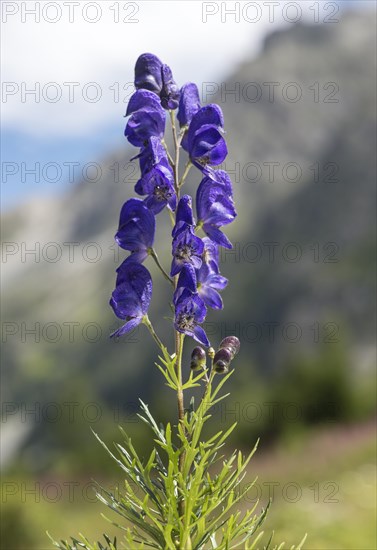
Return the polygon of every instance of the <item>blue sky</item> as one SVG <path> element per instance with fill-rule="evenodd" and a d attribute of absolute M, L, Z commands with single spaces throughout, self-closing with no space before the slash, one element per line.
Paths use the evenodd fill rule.
<path fill-rule="evenodd" d="M 22 10 L 22 5 L 31 6 L 32 2 L 2 2 L 3 13 L 2 36 L 2 159 L 1 208 L 8 209 L 29 198 L 63 191 L 73 182 L 72 173 L 77 181 L 87 163 L 100 162 L 109 153 L 125 144 L 123 133 L 126 103 L 132 89 L 133 67 L 137 56 L 144 51 L 152 51 L 172 66 L 176 80 L 181 84 L 190 79 L 198 83 L 220 81 L 241 61 L 257 54 L 266 35 L 275 29 L 292 25 L 296 15 L 303 21 L 313 22 L 315 14 L 309 7 L 317 3 L 308 1 L 292 2 L 302 11 L 302 15 L 292 7 L 284 11 L 284 1 L 272 12 L 265 5 L 261 11 L 254 10 L 236 15 L 220 10 L 220 3 L 193 1 L 185 2 L 157 1 L 117 2 L 119 12 L 109 9 L 115 3 L 102 1 L 94 3 L 100 8 L 70 13 L 66 10 L 43 12 L 43 2 L 38 2 L 40 13 L 30 14 Z M 325 3 L 320 3 L 318 16 L 321 21 L 332 12 L 322 10 Z M 357 2 L 358 7 L 372 7 L 374 1 Z M 235 2 L 228 2 L 225 7 L 234 8 Z"/>

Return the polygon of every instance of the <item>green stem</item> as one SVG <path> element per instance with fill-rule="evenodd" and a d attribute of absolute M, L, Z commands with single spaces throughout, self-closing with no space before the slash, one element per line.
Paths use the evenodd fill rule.
<path fill-rule="evenodd" d="M 207 396 L 207 394 L 211 392 L 212 383 L 216 372 L 213 367 L 213 364 L 214 352 L 213 348 L 210 348 L 208 354 L 209 357 L 211 361 L 211 364 L 210 369 L 207 370 L 205 374 L 205 386 L 203 394 L 201 398 L 201 403 L 205 402 L 205 400 Z M 208 370 L 209 372 L 209 377 L 208 374 Z"/>
<path fill-rule="evenodd" d="M 172 226 L 173 228 L 175 224 L 175 220 L 173 212 L 168 208 L 167 210 L 168 210 L 169 215 Z"/>
<path fill-rule="evenodd" d="M 165 149 L 168 157 L 168 159 L 172 167 L 174 166 L 174 160 L 171 155 L 169 151 L 166 143 L 164 139 L 162 139 L 161 142 Z"/>
<path fill-rule="evenodd" d="M 178 405 L 178 414 L 179 420 L 182 424 L 184 421 L 184 399 L 182 387 L 183 386 L 182 375 L 182 357 L 183 351 L 184 335 L 176 331 L 176 346 L 177 350 L 176 369 L 178 381 L 177 399 Z"/>
<path fill-rule="evenodd" d="M 176 360 L 175 365 L 178 382 L 177 393 L 178 419 L 182 426 L 185 434 L 184 422 L 185 418 L 184 399 L 182 375 L 182 359 L 184 340 L 184 335 L 175 330 L 175 344 Z M 178 202 L 180 197 L 180 186 L 183 182 L 188 172 L 188 166 L 186 165 L 184 176 L 180 183 L 179 176 L 179 161 L 180 145 L 183 135 L 183 133 L 178 136 L 175 121 L 175 114 L 173 110 L 169 110 L 170 115 L 175 151 L 175 157 L 173 165 L 174 179 L 174 185 Z M 192 544 L 190 534 L 186 532 L 185 521 L 185 512 L 186 508 L 184 499 L 182 495 L 178 502 L 178 510 L 183 522 L 183 531 L 181 531 L 181 543 L 183 538 L 185 547 L 181 550 L 192 550 Z M 183 447 L 179 456 L 179 470 L 183 477 L 185 458 L 185 452 Z M 174 279 L 174 286 L 177 287 L 178 275 Z M 173 221 L 175 226 L 175 217 L 171 216 Z M 182 480 L 185 485 L 185 479 L 182 479 Z M 182 486 L 182 491 L 186 488 Z"/>
<path fill-rule="evenodd" d="M 156 333 L 150 320 L 149 319 L 148 315 L 145 315 L 143 319 L 143 323 L 146 325 L 150 332 L 153 338 L 161 350 L 163 351 L 164 347 L 161 340 L 160 339 Z"/>
<path fill-rule="evenodd" d="M 173 110 L 169 111 L 170 115 L 173 138 L 175 150 L 175 158 L 173 163 L 173 167 L 175 184 L 175 190 L 177 194 L 177 200 L 179 200 L 179 158 L 180 140 L 178 139 L 175 121 L 175 114 Z"/>
<path fill-rule="evenodd" d="M 177 395 L 178 418 L 185 433 L 184 422 L 185 417 L 183 388 L 182 375 L 182 358 L 184 339 L 184 335 L 175 330 L 175 339 L 176 361 L 175 365 L 178 382 Z M 180 191 L 179 168 L 179 160 L 180 144 L 183 134 L 178 137 L 176 127 L 174 110 L 169 110 L 170 114 L 172 129 L 175 151 L 175 156 L 173 169 L 174 173 L 174 184 L 178 202 L 179 200 Z M 192 545 L 190 535 L 183 526 L 183 530 L 181 533 L 185 543 L 185 548 L 181 550 L 192 550 Z M 178 510 L 183 522 L 185 522 L 185 510 L 186 508 L 184 499 L 182 495 L 178 502 Z M 185 452 L 183 447 L 179 456 L 179 470 L 183 477 L 185 458 Z M 174 280 L 175 287 L 177 286 L 178 278 L 178 274 Z M 182 486 L 182 490 L 186 489 Z M 182 483 L 185 483 L 184 478 Z"/>
<path fill-rule="evenodd" d="M 205 390 L 203 394 L 202 399 L 201 401 L 205 401 L 205 397 L 206 398 L 208 393 L 210 393 L 212 385 L 213 380 L 215 375 L 216 374 L 214 370 L 212 370 L 209 377 L 207 374 L 206 385 Z"/>
<path fill-rule="evenodd" d="M 181 179 L 179 182 L 178 187 L 180 188 L 182 187 L 189 172 L 192 166 L 193 166 L 190 160 L 188 160 L 184 169 L 184 171 Z"/>
<path fill-rule="evenodd" d="M 169 276 L 162 266 L 160 262 L 157 254 L 153 247 L 149 249 L 149 254 L 151 255 L 164 277 L 168 282 L 174 286 L 175 286 L 173 279 Z"/>
<path fill-rule="evenodd" d="M 185 432 L 184 423 L 184 396 L 182 386 L 183 386 L 182 377 L 182 357 L 183 349 L 184 335 L 176 331 L 175 334 L 176 340 L 176 344 L 177 356 L 175 365 L 178 383 L 177 392 L 178 422 L 182 425 L 182 428 Z M 178 508 L 180 517 L 184 520 L 185 512 L 185 502 L 183 497 L 181 496 L 178 502 Z M 185 459 L 185 453 L 183 449 L 179 456 L 179 470 L 183 475 Z"/>

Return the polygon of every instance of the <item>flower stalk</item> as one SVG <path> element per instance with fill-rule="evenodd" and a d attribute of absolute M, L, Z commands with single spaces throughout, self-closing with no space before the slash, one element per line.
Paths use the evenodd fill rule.
<path fill-rule="evenodd" d="M 267 508 L 255 515 L 255 508 L 242 513 L 234 508 L 245 496 L 250 487 L 241 485 L 255 448 L 246 456 L 236 451 L 228 458 L 222 456 L 223 448 L 236 425 L 219 431 L 207 439 L 203 438 L 203 427 L 210 417 L 209 410 L 227 396 L 219 394 L 232 373 L 231 364 L 239 350 L 239 339 L 233 335 L 223 339 L 216 351 L 211 346 L 203 325 L 208 309 L 223 310 L 223 302 L 220 293 L 227 285 L 227 279 L 221 275 L 219 265 L 219 247 L 231 248 L 232 244 L 221 229 L 236 218 L 231 180 L 226 172 L 216 168 L 227 156 L 227 148 L 223 135 L 224 120 L 220 107 L 214 104 L 201 106 L 197 85 L 189 82 L 179 89 L 174 80 L 171 69 L 152 54 L 146 53 L 139 57 L 135 66 L 135 92 L 130 99 L 127 110 L 128 119 L 125 135 L 130 143 L 139 148 L 140 177 L 134 191 L 143 198 L 130 198 L 122 207 L 115 240 L 120 247 L 129 253 L 117 270 L 116 283 L 110 302 L 114 312 L 125 323 L 111 335 L 122 337 L 143 322 L 160 351 L 157 367 L 176 396 L 179 421 L 162 426 L 155 420 L 146 404 L 141 401 L 140 420 L 146 423 L 152 431 L 156 445 L 147 460 L 140 458 L 127 434 L 121 429 L 125 443 L 116 446 L 118 457 L 96 436 L 126 476 L 125 493 L 117 496 L 99 486 L 97 498 L 124 520 L 123 524 L 113 523 L 122 530 L 124 538 L 121 543 L 104 535 L 107 550 L 151 548 L 159 550 L 218 550 L 255 549 L 261 535 L 254 535 L 267 514 Z M 152 257 L 164 279 L 173 287 L 172 306 L 175 353 L 170 353 L 157 334 L 149 317 L 153 286 L 152 276 L 143 264 L 148 256 Z M 155 230 L 159 214 L 164 209 L 168 210 L 172 227 L 171 244 L 172 259 L 170 272 L 164 269 L 154 248 Z M 62 550 L 98 550 L 105 547 L 101 543 L 92 545 L 84 538 L 53 544 Z M 188 194 L 180 195 L 191 167 L 198 169 L 200 178 L 194 199 Z M 192 395 L 189 407 L 185 408 L 185 393 L 204 384 L 203 395 L 196 406 Z M 174 154 L 170 153 L 164 138 L 167 113 L 170 117 Z M 184 344 L 194 342 L 187 376 L 182 362 Z M 188 157 L 180 179 L 179 170 L 181 148 Z M 212 473 L 212 464 L 222 458 L 221 471 Z M 264 548 L 270 549 L 271 538 Z"/>
<path fill-rule="evenodd" d="M 175 286 L 174 280 L 168 275 L 162 265 L 154 248 L 150 248 L 149 251 L 150 254 L 162 274 L 167 281 L 174 286 Z"/>
<path fill-rule="evenodd" d="M 162 275 L 174 288 L 173 304 L 174 318 L 174 371 L 168 377 L 169 385 L 177 391 L 178 431 L 182 439 L 178 459 L 178 514 L 183 526 L 183 534 L 180 540 L 183 550 L 192 548 L 189 525 L 191 519 L 186 515 L 187 461 L 191 435 L 184 404 L 184 391 L 194 384 L 192 374 L 184 384 L 182 362 L 185 335 L 191 337 L 206 347 L 210 345 L 206 334 L 202 327 L 208 308 L 223 309 L 223 304 L 219 292 L 226 286 L 227 280 L 220 275 L 218 245 L 227 246 L 227 239 L 218 228 L 234 220 L 235 214 L 230 179 L 226 173 L 212 168 L 223 161 L 227 153 L 223 132 L 223 118 L 221 110 L 217 105 L 201 107 L 197 87 L 192 83 L 186 84 L 179 92 L 170 69 L 151 54 L 145 54 L 138 59 L 135 68 L 135 85 L 137 90 L 130 100 L 127 111 L 129 118 L 125 132 L 130 143 L 141 148 L 139 157 L 141 176 L 135 187 L 136 193 L 147 196 L 144 200 L 130 198 L 123 207 L 116 239 L 119 245 L 132 253 L 124 262 L 127 273 L 134 262 L 141 264 L 148 254 L 152 257 Z M 121 275 L 124 287 L 120 288 L 118 278 L 111 304 L 117 316 L 127 320 L 120 332 L 127 333 L 129 322 L 133 325 L 142 320 L 163 353 L 164 348 L 147 315 L 149 300 L 146 305 L 147 287 L 136 277 L 131 279 Z M 155 218 L 164 207 L 168 209 L 172 227 L 172 261 L 170 275 L 163 267 L 154 248 Z M 194 218 L 192 197 L 179 194 L 193 165 L 201 172 L 202 179 L 197 191 L 196 200 L 198 223 Z M 166 110 L 169 113 L 174 151 L 170 153 L 164 137 Z M 205 396 L 210 390 L 215 370 L 211 369 L 210 376 L 205 368 L 197 378 L 204 378 L 206 385 Z M 180 177 L 180 153 L 182 147 L 189 155 Z M 203 238 L 195 233 L 201 227 L 207 236 Z"/>
<path fill-rule="evenodd" d="M 178 138 L 176 129 L 175 118 L 175 114 L 173 110 L 169 111 L 170 116 L 172 131 L 174 146 L 175 151 L 175 155 L 173 163 L 174 179 L 175 190 L 177 195 L 177 199 L 179 200 L 179 158 L 180 152 Z"/>
<path fill-rule="evenodd" d="M 147 327 L 150 333 L 161 351 L 164 349 L 163 343 L 162 342 L 155 331 L 152 324 L 149 319 L 148 315 L 145 315 L 143 319 L 143 322 Z"/>

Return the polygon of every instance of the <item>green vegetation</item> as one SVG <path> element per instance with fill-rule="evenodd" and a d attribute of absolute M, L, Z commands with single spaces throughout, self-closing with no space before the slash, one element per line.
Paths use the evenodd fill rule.
<path fill-rule="evenodd" d="M 334 426 L 286 441 L 264 453 L 254 455 L 246 482 L 252 481 L 258 475 L 257 483 L 261 488 L 260 495 L 265 504 L 273 486 L 274 499 L 263 527 L 267 538 L 274 526 L 276 540 L 297 541 L 307 531 L 309 536 L 303 548 L 310 550 L 374 550 L 376 537 L 375 527 L 376 501 L 375 424 L 366 423 L 351 428 Z M 35 483 L 40 483 L 40 502 L 31 494 L 21 496 L 20 490 L 13 496 L 2 494 L 2 527 L 7 526 L 3 531 L 1 550 L 39 550 L 52 548 L 45 534 L 46 527 L 55 538 L 60 539 L 68 532 L 80 536 L 73 528 L 78 525 L 88 538 L 98 540 L 105 531 L 110 537 L 118 535 L 120 531 L 100 517 L 103 507 L 94 497 L 94 486 L 89 478 L 76 476 L 71 478 L 3 479 L 3 492 L 6 483 L 16 482 L 18 488 L 24 483 L 25 490 L 37 487 Z M 47 483 L 58 483 L 62 488 L 62 498 L 54 503 L 55 493 L 52 484 L 49 490 Z M 255 501 L 257 491 L 249 491 L 247 498 L 240 507 L 250 507 Z M 102 485 L 115 488 L 121 483 L 120 479 L 100 479 Z M 94 436 L 91 445 L 92 452 L 107 453 L 98 449 Z M 297 502 L 295 489 L 292 483 L 299 485 L 302 493 Z M 69 498 L 68 483 L 71 483 L 73 500 Z M 106 517 L 115 517 L 109 511 Z M 44 491 L 50 498 L 42 497 Z"/>

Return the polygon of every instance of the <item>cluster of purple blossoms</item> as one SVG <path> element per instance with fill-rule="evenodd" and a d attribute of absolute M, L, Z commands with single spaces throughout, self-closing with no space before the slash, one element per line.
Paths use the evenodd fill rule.
<path fill-rule="evenodd" d="M 164 273 L 174 285 L 173 301 L 175 313 L 174 324 L 176 331 L 190 336 L 205 346 L 211 345 L 201 325 L 206 318 L 207 308 L 222 309 L 223 303 L 219 292 L 225 288 L 228 281 L 219 272 L 219 246 L 232 248 L 232 244 L 222 231 L 221 227 L 232 222 L 236 216 L 232 195 L 231 180 L 225 171 L 214 168 L 223 162 L 228 153 L 224 135 L 224 121 L 220 106 L 212 104 L 201 107 L 198 89 L 194 83 L 187 83 L 180 90 L 173 78 L 171 69 L 152 54 L 146 53 L 138 58 L 135 68 L 135 92 L 130 99 L 126 114 L 128 120 L 125 130 L 125 135 L 131 144 L 140 148 L 139 154 L 133 159 L 139 159 L 140 177 L 135 186 L 135 192 L 142 197 L 129 199 L 122 207 L 118 230 L 114 238 L 120 247 L 131 253 L 118 269 L 116 284 L 110 303 L 116 315 L 126 323 L 112 335 L 124 335 L 146 319 L 152 293 L 152 281 L 149 271 L 142 263 L 150 255 L 157 261 L 153 246 L 155 234 L 156 216 L 166 207 L 170 212 L 174 225 L 172 232 L 172 260 L 170 274 Z M 201 180 L 195 196 L 196 220 L 194 217 L 192 199 L 189 195 L 179 195 L 184 180 L 177 181 L 178 166 L 168 152 L 164 139 L 167 110 L 170 116 L 176 137 L 175 110 L 180 129 L 175 145 L 188 153 L 188 163 L 201 171 Z M 206 236 L 199 236 L 200 229 Z"/>

